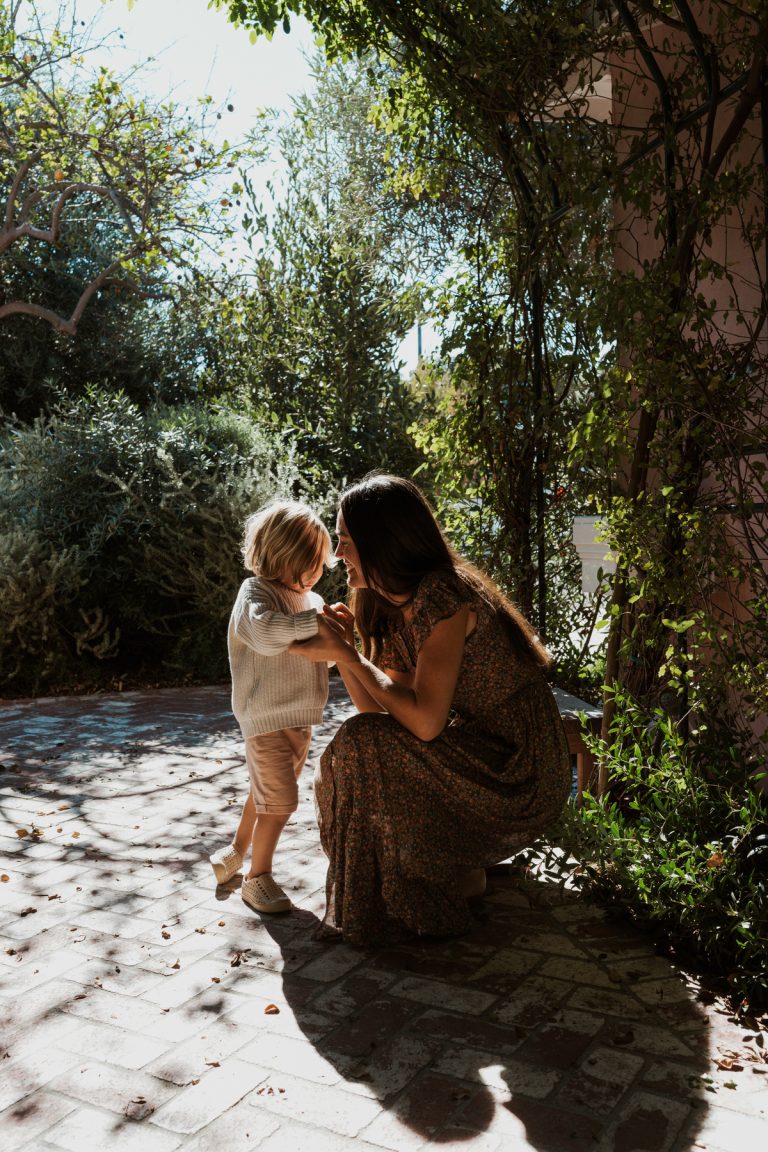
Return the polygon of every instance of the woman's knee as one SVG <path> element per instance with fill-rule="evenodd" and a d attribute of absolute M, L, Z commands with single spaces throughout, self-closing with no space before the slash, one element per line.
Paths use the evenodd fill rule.
<path fill-rule="evenodd" d="M 334 748 L 337 754 L 342 754 L 347 751 L 368 745 L 372 741 L 378 741 L 385 730 L 391 729 L 393 722 L 392 718 L 386 713 L 371 713 L 357 713 L 344 722 L 340 727 L 333 740 Z"/>

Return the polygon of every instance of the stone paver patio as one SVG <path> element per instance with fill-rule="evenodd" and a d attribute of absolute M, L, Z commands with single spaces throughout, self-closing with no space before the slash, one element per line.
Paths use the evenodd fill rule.
<path fill-rule="evenodd" d="M 314 817 L 309 769 L 302 782 L 300 809 L 283 836 L 276 871 L 297 905 L 289 915 L 261 919 L 242 903 L 236 883 L 217 891 L 206 856 L 232 834 L 243 796 L 246 773 L 226 687 L 0 703 L 0 804 L 3 816 L 0 897 L 0 1149 L 183 1152 L 340 1152 L 409 1151 L 432 1145 L 483 1152 L 693 1152 L 754 1152 L 767 1146 L 768 1044 L 758 1025 L 739 1026 L 721 1005 L 698 1002 L 695 986 L 659 956 L 647 939 L 548 876 L 503 870 L 494 875 L 475 930 L 464 939 L 369 952 L 315 941 L 311 931 L 322 911 L 324 868 Z M 350 708 L 337 683 L 312 755 L 316 756 Z"/>

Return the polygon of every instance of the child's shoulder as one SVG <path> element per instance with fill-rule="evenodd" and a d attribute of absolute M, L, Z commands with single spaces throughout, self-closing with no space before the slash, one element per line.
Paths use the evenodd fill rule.
<path fill-rule="evenodd" d="M 245 578 L 240 585 L 237 596 L 237 600 L 257 600 L 261 602 L 277 603 L 279 599 L 273 584 L 256 575 Z"/>

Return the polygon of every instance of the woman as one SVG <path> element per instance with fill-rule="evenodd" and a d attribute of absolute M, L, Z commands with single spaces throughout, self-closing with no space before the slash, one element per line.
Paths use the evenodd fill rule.
<path fill-rule="evenodd" d="M 527 622 L 489 579 L 463 560 L 448 546 L 420 489 L 406 479 L 374 474 L 347 490 L 339 503 L 337 556 L 346 564 L 352 611 L 340 604 L 326 609 L 316 636 L 292 647 L 307 659 L 335 661 L 359 714 L 344 723 L 323 754 L 314 783 L 322 847 L 329 858 L 325 928 L 351 943 L 369 945 L 395 941 L 405 934 L 454 935 L 472 925 L 467 899 L 485 889 L 484 869 L 529 844 L 560 813 L 570 790 L 570 767 L 558 709 L 544 675 L 550 657 Z M 361 652 L 354 642 L 354 627 L 361 637 Z"/>

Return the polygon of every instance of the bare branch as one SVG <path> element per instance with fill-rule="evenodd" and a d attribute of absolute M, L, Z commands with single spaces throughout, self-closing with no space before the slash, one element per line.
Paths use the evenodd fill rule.
<path fill-rule="evenodd" d="M 13 224 L 13 214 L 14 206 L 22 184 L 31 168 L 40 158 L 42 154 L 39 149 L 28 157 L 19 167 L 11 187 L 6 204 L 5 221 L 5 229 L 10 229 Z"/>
<path fill-rule="evenodd" d="M 75 336 L 79 322 L 86 307 L 93 296 L 110 282 L 113 276 L 121 267 L 122 260 L 116 260 L 106 268 L 85 287 L 69 319 L 41 305 L 21 300 L 10 301 L 0 306 L 0 321 L 11 315 L 24 314 L 34 316 L 44 320 L 56 331 L 71 336 Z"/>
<path fill-rule="evenodd" d="M 8 221 L 9 211 L 6 212 L 6 225 L 0 234 L 0 253 L 4 252 L 20 239 L 26 236 L 39 241 L 55 244 L 59 242 L 61 226 L 61 216 L 65 203 L 75 195 L 81 192 L 91 192 L 104 199 L 114 200 L 114 191 L 106 186 L 84 183 L 73 183 L 65 187 L 60 194 L 51 214 L 51 223 L 49 228 L 36 227 L 26 220 L 14 227 L 12 217 L 9 225 Z"/>

